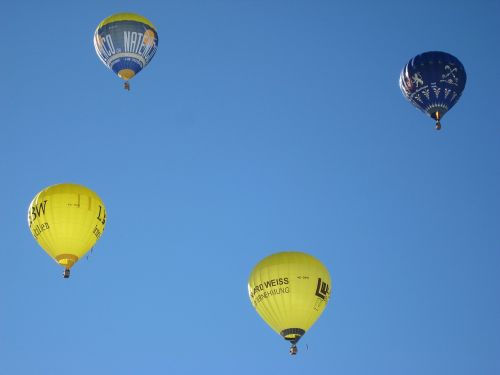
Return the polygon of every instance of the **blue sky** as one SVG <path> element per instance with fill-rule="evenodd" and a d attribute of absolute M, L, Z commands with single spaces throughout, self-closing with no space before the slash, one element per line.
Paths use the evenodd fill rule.
<path fill-rule="evenodd" d="M 461 1 L 350 1 L 86 1 L 6 2 L 0 36 L 3 77 L 0 95 L 0 143 L 2 258 L 0 274 L 0 374 L 119 374 L 162 373 L 185 374 L 325 373 L 340 374 L 496 374 L 500 373 L 500 320 L 499 157 L 500 116 L 497 107 L 499 79 L 500 4 L 497 0 Z M 263 257 L 282 250 L 301 250 L 317 256 L 331 271 L 334 295 L 323 315 L 301 341 L 299 356 L 290 358 L 287 344 L 262 321 L 250 304 L 245 283 L 253 267 Z M 43 252 L 29 232 L 26 218 L 29 201 L 42 188 L 60 182 L 78 182 L 96 191 L 107 205 L 107 228 L 92 255 L 76 264 L 69 280 L 62 279 L 61 269 Z M 460 102 L 443 118 L 443 131 L 435 132 L 434 122 L 412 107 L 397 88 L 400 70 L 412 56 L 430 50 L 444 50 L 458 57 L 467 69 L 468 81 Z M 149 66 L 131 81 L 132 91 L 123 90 L 121 81 L 99 61 L 91 41 L 96 26 L 105 17 L 124 10 L 148 16 L 159 32 L 159 50 Z"/>

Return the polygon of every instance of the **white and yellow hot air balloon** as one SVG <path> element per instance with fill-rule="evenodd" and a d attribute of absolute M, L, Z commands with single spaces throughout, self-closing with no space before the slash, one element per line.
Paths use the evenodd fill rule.
<path fill-rule="evenodd" d="M 56 262 L 65 268 L 64 277 L 68 278 L 70 274 L 70 268 L 90 250 L 101 236 L 104 230 L 106 221 L 106 210 L 102 201 L 96 193 L 82 185 L 65 183 L 51 186 L 38 193 L 31 202 L 28 211 L 28 222 L 31 232 L 38 243 Z"/>
<path fill-rule="evenodd" d="M 248 283 L 248 289 L 250 300 L 260 316 L 273 330 L 291 343 L 290 354 L 297 354 L 297 342 L 302 337 L 321 315 L 327 304 L 331 293 L 331 281 L 329 273 L 325 266 L 317 259 L 310 255 L 302 252 L 281 252 L 266 257 L 256 265 L 251 274 Z"/>

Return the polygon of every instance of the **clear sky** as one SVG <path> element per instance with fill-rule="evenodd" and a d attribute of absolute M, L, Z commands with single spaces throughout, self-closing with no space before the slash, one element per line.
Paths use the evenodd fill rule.
<path fill-rule="evenodd" d="M 2 258 L 0 264 L 0 374 L 275 374 L 500 374 L 500 234 L 499 225 L 500 151 L 499 76 L 500 8 L 499 0 L 345 1 L 242 0 L 192 1 L 32 1 L 9 1 L 2 4 L 1 36 L 0 145 Z M 288 356 L 288 344 L 265 324 L 252 307 L 247 294 L 247 279 L 254 265 L 265 256 L 283 250 L 302 250 L 319 258 L 332 274 L 333 296 L 323 315 L 301 341 L 298 357 Z M 61 182 L 81 183 L 96 191 L 107 205 L 107 228 L 90 257 L 77 263 L 69 280 L 62 279 L 62 270 L 38 245 L 27 228 L 27 208 L 34 195 L 44 187 Z M 443 119 L 443 131 L 434 131 L 434 122 L 404 100 L 397 83 L 403 65 L 418 53 L 440 49 L 460 58 L 469 76 L 462 99 Z M 159 32 L 159 50 L 149 66 L 131 81 L 132 91 L 123 90 L 121 81 L 97 59 L 92 40 L 95 27 L 104 17 L 123 11 L 140 13 L 151 20 Z"/>

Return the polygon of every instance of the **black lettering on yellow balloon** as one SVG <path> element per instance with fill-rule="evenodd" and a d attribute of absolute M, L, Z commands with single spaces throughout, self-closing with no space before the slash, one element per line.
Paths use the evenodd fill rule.
<path fill-rule="evenodd" d="M 103 225 L 105 224 L 106 220 L 106 212 L 100 204 L 99 206 L 99 212 L 97 218 Z M 102 218 L 101 216 L 102 214 Z"/>
<path fill-rule="evenodd" d="M 32 206 L 29 225 L 31 226 L 34 220 L 35 220 L 42 215 L 41 214 L 45 215 L 45 211 L 47 200 L 45 200 L 42 202 L 37 206 Z"/>
<path fill-rule="evenodd" d="M 31 227 L 31 230 L 34 237 L 36 238 L 44 231 L 50 229 L 48 222 L 47 222 L 40 224 L 36 224 L 36 225 Z"/>
<path fill-rule="evenodd" d="M 97 237 L 95 238 L 99 239 L 102 233 L 97 227 L 96 225 L 94 229 L 93 230 L 93 234 Z"/>
<path fill-rule="evenodd" d="M 315 295 L 325 300 L 329 292 L 329 288 L 328 284 L 322 281 L 321 278 L 318 278 L 318 281 Z"/>

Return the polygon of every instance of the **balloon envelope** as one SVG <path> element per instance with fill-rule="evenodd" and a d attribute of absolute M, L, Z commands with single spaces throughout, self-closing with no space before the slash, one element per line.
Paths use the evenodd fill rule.
<path fill-rule="evenodd" d="M 454 106 L 460 97 L 465 87 L 466 81 L 466 73 L 464 67 L 460 61 L 452 55 L 445 52 L 433 51 L 423 53 L 412 58 L 405 66 L 401 72 L 399 82 L 402 93 L 413 105 L 434 119 L 438 120 L 449 110 Z"/>
<path fill-rule="evenodd" d="M 96 193 L 81 185 L 65 183 L 51 186 L 38 193 L 31 202 L 28 211 L 28 223 L 32 234 L 42 248 L 58 263 L 68 270 L 88 251 L 93 247 L 104 231 L 106 220 L 106 210 L 102 201 Z"/>
<path fill-rule="evenodd" d="M 321 262 L 309 254 L 298 252 L 280 252 L 267 257 L 257 264 L 251 273 L 248 283 L 248 291 L 251 302 L 264 321 L 277 333 L 294 344 L 299 340 L 321 315 L 330 297 L 331 283 L 329 272 Z"/>
<path fill-rule="evenodd" d="M 120 13 L 111 16 L 105 19 L 98 25 L 94 35 L 94 45 L 97 53 L 102 62 L 112 70 L 121 78 L 126 81 L 138 74 L 152 59 L 158 47 L 158 35 L 156 30 L 152 23 L 146 18 L 136 14 L 130 13 Z"/>

